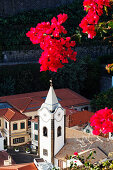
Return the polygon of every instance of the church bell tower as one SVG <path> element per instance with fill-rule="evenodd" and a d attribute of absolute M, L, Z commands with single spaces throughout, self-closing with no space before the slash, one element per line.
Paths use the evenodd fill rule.
<path fill-rule="evenodd" d="M 48 162 L 54 164 L 54 157 L 60 150 L 64 145 L 65 139 L 65 111 L 60 104 L 53 88 L 52 82 L 51 80 L 50 88 L 47 95 L 45 102 L 43 103 L 41 107 L 38 111 L 39 117 L 39 156 Z"/>

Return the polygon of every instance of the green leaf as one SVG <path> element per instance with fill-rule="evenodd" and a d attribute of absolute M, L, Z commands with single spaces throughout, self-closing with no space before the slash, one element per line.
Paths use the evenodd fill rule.
<path fill-rule="evenodd" d="M 109 27 L 113 28 L 113 21 L 110 21 L 108 24 Z"/>
<path fill-rule="evenodd" d="M 89 156 L 85 159 L 88 159 L 92 156 L 93 152 L 90 152 Z"/>

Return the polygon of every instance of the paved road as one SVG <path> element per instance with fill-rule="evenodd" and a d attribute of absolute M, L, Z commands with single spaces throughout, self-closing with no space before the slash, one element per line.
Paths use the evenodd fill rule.
<path fill-rule="evenodd" d="M 19 153 L 13 152 L 15 153 L 10 153 L 10 154 L 15 162 L 16 164 L 25 163 L 33 162 L 34 160 L 34 158 L 39 158 L 39 156 L 32 154 L 23 153 Z"/>

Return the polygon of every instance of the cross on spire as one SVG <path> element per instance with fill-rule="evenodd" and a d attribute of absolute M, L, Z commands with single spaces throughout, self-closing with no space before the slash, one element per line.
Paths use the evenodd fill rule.
<path fill-rule="evenodd" d="M 52 77 L 50 80 L 50 86 L 53 86 Z"/>

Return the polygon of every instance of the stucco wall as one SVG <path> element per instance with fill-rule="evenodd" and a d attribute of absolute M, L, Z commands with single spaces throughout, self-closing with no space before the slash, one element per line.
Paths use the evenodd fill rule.
<path fill-rule="evenodd" d="M 11 134 L 24 132 L 27 131 L 27 127 L 28 129 L 27 124 L 27 119 L 23 119 L 25 120 L 12 121 L 11 122 Z M 13 130 L 13 124 L 17 124 L 17 130 Z M 21 129 L 21 123 L 25 123 L 25 128 L 23 129 Z"/>
<path fill-rule="evenodd" d="M 34 122 L 31 122 L 31 141 L 34 146 L 38 146 L 38 141 L 35 140 L 35 135 L 38 135 L 38 130 L 35 130 L 34 128 L 34 124 L 36 123 L 37 124 L 39 123 Z"/>
<path fill-rule="evenodd" d="M 16 136 L 15 134 L 15 137 L 11 137 L 11 146 L 17 146 L 25 144 L 28 142 L 29 142 L 29 135 L 27 134 L 21 134 Z M 13 139 L 18 138 L 20 138 L 23 137 L 25 138 L 25 141 L 22 143 L 13 144 Z"/>
<path fill-rule="evenodd" d="M 4 150 L 4 138 L 2 137 L 0 137 L 0 151 Z"/>
<path fill-rule="evenodd" d="M 34 118 L 34 117 L 38 115 L 38 111 L 33 111 L 29 112 L 25 112 L 24 114 L 28 117 L 32 117 L 33 120 Z"/>
<path fill-rule="evenodd" d="M 11 121 L 11 135 L 10 133 L 11 139 L 11 146 L 17 146 L 22 145 L 28 142 L 30 138 L 29 139 L 29 134 L 27 134 L 28 127 L 28 123 L 27 119 L 22 119 L 24 120 Z M 20 137 L 25 137 L 25 141 L 22 143 L 13 144 L 13 139 L 18 138 L 22 138 Z M 13 130 L 13 124 L 14 124 L 17 123 L 17 130 Z M 21 129 L 21 123 L 25 123 L 25 128 L 23 129 Z"/>
<path fill-rule="evenodd" d="M 40 147 L 39 145 L 40 149 L 40 157 L 47 161 L 51 163 L 51 115 L 48 110 L 44 108 L 45 109 L 40 110 L 40 118 L 39 116 L 40 126 L 39 124 L 40 128 L 39 126 L 40 132 Z M 47 137 L 43 136 L 43 127 L 46 127 L 47 129 Z M 43 149 L 46 149 L 48 151 L 48 155 L 46 157 L 43 153 Z"/>
<path fill-rule="evenodd" d="M 4 118 L 2 117 L 0 117 L 1 123 L 0 130 L 4 128 Z"/>
<path fill-rule="evenodd" d="M 64 145 L 64 110 L 60 108 L 59 107 L 54 116 L 54 154 L 55 156 Z M 57 137 L 57 129 L 60 125 L 61 127 L 61 136 Z"/>

